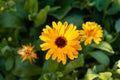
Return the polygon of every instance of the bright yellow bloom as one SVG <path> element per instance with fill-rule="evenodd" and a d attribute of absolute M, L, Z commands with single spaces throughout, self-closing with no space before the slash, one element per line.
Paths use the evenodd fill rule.
<path fill-rule="evenodd" d="M 34 50 L 32 49 L 35 47 L 31 46 L 31 44 L 28 45 L 22 45 L 22 48 L 18 50 L 18 55 L 19 53 L 22 57 L 22 61 L 24 61 L 28 59 L 32 64 L 32 61 L 35 61 L 36 58 L 37 60 L 37 56 Z"/>
<path fill-rule="evenodd" d="M 47 24 L 45 30 L 44 28 L 42 34 L 38 37 L 46 43 L 41 44 L 40 47 L 41 47 L 43 51 L 48 50 L 48 51 L 45 58 L 47 61 L 50 57 L 51 56 L 52 56 L 52 60 L 58 59 L 57 60 L 58 63 L 62 61 L 63 64 L 66 64 L 67 57 L 71 59 L 72 61 L 73 59 L 78 57 L 78 53 L 77 50 L 81 50 L 82 49 L 80 44 L 79 41 L 80 37 L 79 39 L 80 35 L 79 37 L 79 32 L 80 31 L 76 30 L 76 26 L 75 26 L 72 24 L 68 24 L 68 22 L 64 22 L 63 24 L 59 21 L 56 25 L 56 22 L 52 22 L 52 28 L 49 26 Z"/>
<path fill-rule="evenodd" d="M 83 30 L 80 30 L 81 41 L 85 41 L 84 44 L 85 45 L 91 44 L 91 43 L 93 39 L 96 44 L 99 44 L 102 39 L 101 38 L 103 35 L 103 31 L 101 26 L 94 22 L 86 22 L 86 23 L 82 25 Z"/>

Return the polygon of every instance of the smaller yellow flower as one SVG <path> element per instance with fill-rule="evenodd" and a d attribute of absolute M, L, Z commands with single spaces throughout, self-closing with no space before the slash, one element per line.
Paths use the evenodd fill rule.
<path fill-rule="evenodd" d="M 22 57 L 22 62 L 28 59 L 31 63 L 36 60 L 34 59 L 37 59 L 37 56 L 34 50 L 32 49 L 35 47 L 31 46 L 31 44 L 28 45 L 22 45 L 22 48 L 18 50 L 18 55 L 19 53 Z"/>
<path fill-rule="evenodd" d="M 101 38 L 103 35 L 103 31 L 101 26 L 94 22 L 86 22 L 86 23 L 82 25 L 83 30 L 80 30 L 81 41 L 85 41 L 84 44 L 85 45 L 91 44 L 92 40 L 97 44 L 99 44 L 102 39 Z"/>

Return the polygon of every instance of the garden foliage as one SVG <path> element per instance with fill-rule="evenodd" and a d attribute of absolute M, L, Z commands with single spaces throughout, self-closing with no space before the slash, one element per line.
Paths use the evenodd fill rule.
<path fill-rule="evenodd" d="M 0 0 L 0 80 L 120 80 L 120 0 Z M 42 51 L 42 48 L 39 46 L 44 43 L 39 37 L 41 34 L 46 25 L 52 26 L 53 21 L 57 22 L 60 21 L 64 23 L 66 21 L 69 23 L 76 25 L 78 31 L 82 29 L 82 25 L 88 21 L 95 22 L 101 26 L 103 31 L 103 35 L 102 40 L 99 45 L 94 42 L 85 46 L 83 42 L 80 42 L 81 47 L 82 45 L 82 50 L 78 51 L 79 52 L 78 57 L 73 60 L 67 58 L 67 60 L 66 64 L 62 64 L 62 62 L 57 63 L 57 60 L 52 60 L 54 59 L 50 58 L 47 60 L 45 58 L 47 51 Z M 27 45 L 30 44 L 35 47 L 31 48 L 34 49 L 34 54 L 36 54 L 37 58 L 33 56 L 34 57 L 33 62 L 30 62 L 29 59 L 22 60 L 23 57 L 19 54 L 18 55 L 18 50 L 22 48 L 23 45 Z"/>

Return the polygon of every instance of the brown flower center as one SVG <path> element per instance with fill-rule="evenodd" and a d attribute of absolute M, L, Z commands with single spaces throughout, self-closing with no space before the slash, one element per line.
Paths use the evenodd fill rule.
<path fill-rule="evenodd" d="M 89 30 L 87 33 L 88 36 L 91 37 L 89 36 L 94 36 L 95 34 L 94 30 Z"/>
<path fill-rule="evenodd" d="M 65 38 L 63 37 L 58 37 L 55 42 L 56 45 L 61 48 L 65 46 L 67 42 Z"/>
<path fill-rule="evenodd" d="M 30 55 L 31 54 L 30 50 L 27 50 L 25 51 L 26 55 Z"/>

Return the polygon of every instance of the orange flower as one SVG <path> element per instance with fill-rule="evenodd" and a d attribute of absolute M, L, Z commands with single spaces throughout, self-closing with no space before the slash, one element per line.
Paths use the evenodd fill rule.
<path fill-rule="evenodd" d="M 32 64 L 32 61 L 35 61 L 36 58 L 37 60 L 37 56 L 34 50 L 32 49 L 35 47 L 31 46 L 31 44 L 28 45 L 22 45 L 22 48 L 18 50 L 18 55 L 19 53 L 22 57 L 22 61 L 24 61 L 28 59 Z"/>
<path fill-rule="evenodd" d="M 56 22 L 52 22 L 52 28 L 49 26 L 47 24 L 45 30 L 44 28 L 42 34 L 38 37 L 46 43 L 41 44 L 40 47 L 41 47 L 43 51 L 48 50 L 48 51 L 45 58 L 47 61 L 50 57 L 51 56 L 52 56 L 52 60 L 58 59 L 57 60 L 58 63 L 62 61 L 63 64 L 66 64 L 67 57 L 71 59 L 72 61 L 73 59 L 78 57 L 78 53 L 77 50 L 82 50 L 81 46 L 79 42 L 79 30 L 76 30 L 76 26 L 72 25 L 74 24 L 69 24 L 68 26 L 68 22 L 64 22 L 62 25 L 62 22 L 59 21 L 56 25 Z"/>
<path fill-rule="evenodd" d="M 101 26 L 94 22 L 86 22 L 86 23 L 82 25 L 83 30 L 80 30 L 81 41 L 85 41 L 84 44 L 85 45 L 91 44 L 91 43 L 93 39 L 96 44 L 99 44 L 102 39 L 101 39 L 103 35 L 103 31 Z"/>

